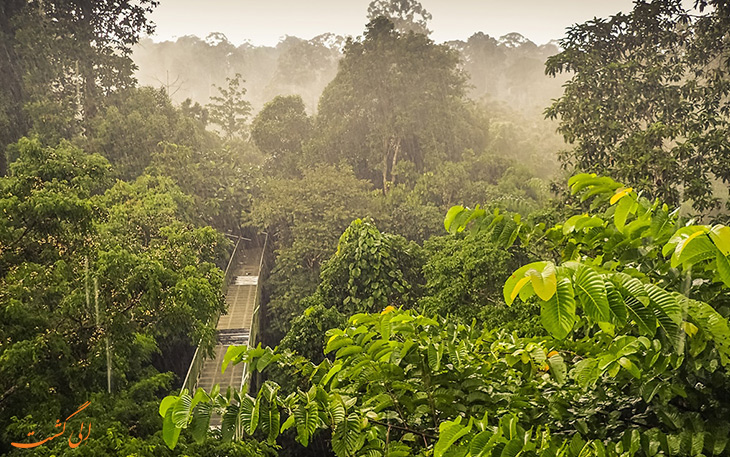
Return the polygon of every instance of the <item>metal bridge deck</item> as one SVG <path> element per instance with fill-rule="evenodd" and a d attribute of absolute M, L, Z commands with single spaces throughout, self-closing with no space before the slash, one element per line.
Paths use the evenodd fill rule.
<path fill-rule="evenodd" d="M 228 287 L 226 299 L 228 312 L 220 317 L 217 326 L 217 332 L 218 344 L 215 349 L 215 357 L 204 361 L 196 386 L 209 392 L 215 384 L 219 384 L 221 393 L 225 393 L 229 385 L 238 391 L 242 383 L 244 364 L 228 365 L 225 373 L 221 373 L 222 362 L 229 345 L 243 345 L 248 344 L 256 305 L 258 279 L 263 248 L 255 248 L 244 251 L 243 259 L 235 267 L 232 281 Z M 219 425 L 213 423 L 218 416 L 214 416 L 211 425 Z"/>

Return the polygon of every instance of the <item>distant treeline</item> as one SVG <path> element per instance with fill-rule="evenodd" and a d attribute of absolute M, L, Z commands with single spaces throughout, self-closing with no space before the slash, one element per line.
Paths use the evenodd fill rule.
<path fill-rule="evenodd" d="M 139 68 L 136 74 L 140 84 L 166 88 L 173 101 L 180 103 L 188 98 L 203 104 L 208 103 L 210 96 L 216 93 L 214 86 L 224 86 L 226 77 L 240 73 L 246 82 L 247 97 L 256 111 L 276 95 L 301 95 L 309 112 L 314 112 L 323 89 L 334 78 L 346 39 L 330 33 L 319 35 L 309 40 L 288 36 L 273 47 L 244 44 L 236 47 L 222 33 L 212 33 L 204 39 L 194 36 L 183 36 L 174 41 L 155 42 L 147 37 L 134 47 L 133 59 Z M 502 102 L 527 114 L 541 113 L 551 100 L 562 95 L 561 87 L 567 77 L 550 78 L 544 74 L 544 64 L 547 58 L 559 52 L 559 48 L 552 42 L 539 46 L 517 33 L 513 32 L 497 39 L 479 31 L 465 41 L 457 40 L 445 43 L 461 52 L 463 68 L 469 76 L 469 96 L 475 100 L 486 99 L 491 102 Z"/>

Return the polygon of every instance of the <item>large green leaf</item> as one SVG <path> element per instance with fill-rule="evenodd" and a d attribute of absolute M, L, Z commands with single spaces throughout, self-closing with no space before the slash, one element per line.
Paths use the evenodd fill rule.
<path fill-rule="evenodd" d="M 239 407 L 235 404 L 228 404 L 226 407 L 222 417 L 221 432 L 223 442 L 224 441 L 230 441 L 236 436 L 240 435 L 241 424 L 240 423 Z"/>
<path fill-rule="evenodd" d="M 433 457 L 442 457 L 457 440 L 469 433 L 473 424 L 470 422 L 467 426 L 461 425 L 461 417 L 459 417 L 454 421 L 448 421 L 442 422 L 439 426 L 439 438 L 434 447 Z"/>
<path fill-rule="evenodd" d="M 663 330 L 675 349 L 676 353 L 682 353 L 684 349 L 684 333 L 680 325 L 684 318 L 680 301 L 677 297 L 673 295 L 653 284 L 645 283 L 644 287 L 650 300 L 650 308 L 654 314 L 659 325 Z"/>
<path fill-rule="evenodd" d="M 593 173 L 581 173 L 573 175 L 569 178 L 568 182 L 568 186 L 571 187 L 572 193 L 573 195 L 579 191 L 583 188 L 588 184 L 583 185 L 586 181 L 590 182 L 590 180 L 597 177 L 597 174 Z M 575 186 L 579 186 L 574 189 L 572 188 Z"/>
<path fill-rule="evenodd" d="M 159 412 L 160 416 L 164 418 L 166 414 L 168 409 L 174 405 L 179 399 L 181 397 L 172 395 L 164 398 L 161 402 L 159 408 Z M 187 392 L 187 388 L 186 390 L 183 392 Z"/>
<path fill-rule="evenodd" d="M 450 230 L 455 218 L 458 214 L 465 210 L 464 206 L 458 205 L 451 207 L 448 211 L 445 217 L 444 222 L 444 226 L 447 232 L 452 233 L 456 233 L 458 227 L 454 227 L 454 231 Z"/>
<path fill-rule="evenodd" d="M 697 231 L 680 242 L 677 246 L 671 260 L 671 266 L 674 268 L 682 264 L 685 268 L 703 260 L 714 258 L 716 255 L 717 249 L 708 236 L 703 232 Z"/>
<path fill-rule="evenodd" d="M 638 326 L 642 333 L 650 337 L 655 335 L 658 323 L 653 313 L 649 308 L 634 297 L 630 296 L 623 298 L 627 306 L 628 313 L 631 318 Z"/>
<path fill-rule="evenodd" d="M 245 394 L 241 397 L 240 402 L 239 411 L 240 421 L 239 421 L 242 426 L 245 433 L 252 436 L 258 425 L 259 419 L 260 400 L 255 400 L 247 394 Z"/>
<path fill-rule="evenodd" d="M 530 277 L 527 272 L 534 270 L 541 273 L 547 266 L 550 263 L 542 261 L 528 264 L 523 266 L 514 272 L 507 280 L 503 288 L 503 295 L 506 303 L 509 305 L 513 302 L 517 294 L 513 293 L 519 282 L 521 287 L 526 285 L 527 281 L 521 281 Z M 524 300 L 523 295 L 519 296 Z"/>
<path fill-rule="evenodd" d="M 192 411 L 192 397 L 186 393 L 185 393 L 178 398 L 180 399 L 171 406 L 172 414 L 172 420 L 176 427 L 181 428 L 187 427 Z"/>
<path fill-rule="evenodd" d="M 163 439 L 165 443 L 170 449 L 174 449 L 178 441 L 181 430 L 181 428 L 177 427 L 174 422 L 172 418 L 173 412 L 173 408 L 168 408 L 166 412 L 165 417 L 163 421 Z"/>
<path fill-rule="evenodd" d="M 561 355 L 555 354 L 548 358 L 547 362 L 550 368 L 550 373 L 557 383 L 562 384 L 565 382 L 567 375 L 567 368 Z"/>
<path fill-rule="evenodd" d="M 291 415 L 287 417 L 287 418 L 281 426 L 280 431 L 280 433 L 284 433 L 287 430 L 296 425 L 296 421 L 294 415 Z"/>
<path fill-rule="evenodd" d="M 621 366 L 625 369 L 633 376 L 638 379 L 642 378 L 641 377 L 641 371 L 631 360 L 626 357 L 621 357 L 618 361 Z"/>
<path fill-rule="evenodd" d="M 588 358 L 579 361 L 574 367 L 570 374 L 572 378 L 576 380 L 581 387 L 586 387 L 595 383 L 600 375 L 600 372 L 598 366 L 598 360 L 593 358 Z"/>
<path fill-rule="evenodd" d="M 678 229 L 674 232 L 662 249 L 662 255 L 666 257 L 677 250 L 679 244 L 692 235 L 697 232 L 703 232 L 705 233 L 709 231 L 709 227 L 705 226 L 686 226 Z"/>
<path fill-rule="evenodd" d="M 341 422 L 335 427 L 332 439 L 332 448 L 338 457 L 346 457 L 353 456 L 362 446 L 364 442 L 364 436 L 361 432 L 361 421 L 359 416 L 353 412 L 348 415 L 346 419 Z"/>
<path fill-rule="evenodd" d="M 627 322 L 627 308 L 625 302 L 613 283 L 609 281 L 604 282 L 606 289 L 609 308 L 609 320 L 613 325 L 622 326 Z"/>
<path fill-rule="evenodd" d="M 720 356 L 722 364 L 726 366 L 730 364 L 730 328 L 726 319 L 707 303 L 688 299 L 688 314 L 697 325 L 701 329 L 711 337 Z"/>
<path fill-rule="evenodd" d="M 575 275 L 574 286 L 576 297 L 582 306 L 586 314 L 596 322 L 602 322 L 609 321 L 609 317 L 610 311 L 605 283 L 602 277 L 590 267 L 586 266 L 580 266 Z"/>
<path fill-rule="evenodd" d="M 575 311 L 575 301 L 573 288 L 568 278 L 560 278 L 558 281 L 555 294 L 547 301 L 542 302 L 541 307 L 541 321 L 544 327 L 555 337 L 560 339 L 565 338 L 572 329 L 576 318 Z"/>
<path fill-rule="evenodd" d="M 345 420 L 346 414 L 346 410 L 344 402 L 339 394 L 336 393 L 331 395 L 329 399 L 329 405 L 328 410 L 333 423 L 336 425 Z M 384 398 L 390 399 L 390 395 L 382 394 Z M 373 398 L 377 398 L 377 396 Z M 372 401 L 373 399 L 369 400 Z"/>
<path fill-rule="evenodd" d="M 670 318 L 677 325 L 679 325 L 683 319 L 681 306 L 673 295 L 661 288 L 651 283 L 644 283 L 644 288 L 650 300 L 650 304 L 659 309 Z"/>
<path fill-rule="evenodd" d="M 294 415 L 297 431 L 297 438 L 302 445 L 307 446 L 311 437 L 316 431 L 319 425 L 319 408 L 316 402 L 312 399 L 310 400 L 307 396 L 303 396 L 301 401 L 294 410 Z"/>
<path fill-rule="evenodd" d="M 598 177 L 595 173 L 589 174 L 584 173 L 573 176 L 568 183 L 571 188 L 571 193 L 575 194 L 588 187 L 595 187 L 601 190 L 602 193 L 609 193 L 613 194 L 615 190 L 622 186 L 609 177 Z"/>
<path fill-rule="evenodd" d="M 328 341 L 325 349 L 325 353 L 329 353 L 339 349 L 346 346 L 353 344 L 355 342 L 350 338 L 345 336 L 339 335 L 332 335 Z"/>
<path fill-rule="evenodd" d="M 443 355 L 444 349 L 445 344 L 439 344 L 438 349 L 433 343 L 428 345 L 427 352 L 427 357 L 429 366 L 434 373 L 440 370 L 441 363 L 441 359 Z"/>
<path fill-rule="evenodd" d="M 643 284 L 638 280 L 622 273 L 617 273 L 611 278 L 616 289 L 620 293 L 628 311 L 628 315 L 636 323 L 643 334 L 653 337 L 656 331 L 658 325 L 653 311 L 648 307 L 650 300 Z"/>
<path fill-rule="evenodd" d="M 635 203 L 633 199 L 629 197 L 624 197 L 619 200 L 615 210 L 614 217 L 614 223 L 616 227 L 619 231 L 623 233 L 625 225 L 627 219 L 629 214 L 633 212 Z"/>
<path fill-rule="evenodd" d="M 730 227 L 718 224 L 718 225 L 713 226 L 709 233 L 710 239 L 720 251 L 724 256 L 730 255 Z"/>
<path fill-rule="evenodd" d="M 210 427 L 210 421 L 213 410 L 213 405 L 209 403 L 203 403 L 201 402 L 194 408 L 191 422 L 189 428 L 194 440 L 198 443 L 203 443 Z"/>
<path fill-rule="evenodd" d="M 530 281 L 534 291 L 540 299 L 547 301 L 555 294 L 557 285 L 557 278 L 555 266 L 552 262 L 548 262 L 541 271 L 534 269 L 528 270 L 526 274 L 530 277 Z"/>
<path fill-rule="evenodd" d="M 233 361 L 234 362 L 242 356 L 248 351 L 248 347 L 243 345 L 239 346 L 232 345 L 228 347 L 221 366 L 221 373 L 226 371 L 228 365 Z"/>
<path fill-rule="evenodd" d="M 730 261 L 727 256 L 718 251 L 716 257 L 716 268 L 718 275 L 725 286 L 730 287 Z"/>
<path fill-rule="evenodd" d="M 576 225 L 581 221 L 591 219 L 587 214 L 582 214 L 573 216 L 566 221 L 563 225 L 563 234 L 566 235 L 576 230 Z"/>
<path fill-rule="evenodd" d="M 471 457 L 484 457 L 490 452 L 494 445 L 495 440 L 490 439 L 495 435 L 491 430 L 483 430 L 472 438 L 469 444 L 469 452 Z"/>
<path fill-rule="evenodd" d="M 267 441 L 271 444 L 274 444 L 279 433 L 280 425 L 280 413 L 276 402 L 271 403 L 267 400 L 265 400 L 260 403 L 259 422 L 261 430 L 266 436 Z"/>
<path fill-rule="evenodd" d="M 504 447 L 499 457 L 516 457 L 522 451 L 524 443 L 522 437 L 515 437 L 508 442 Z"/>
<path fill-rule="evenodd" d="M 463 231 L 472 220 L 482 218 L 486 215 L 486 212 L 477 205 L 474 209 L 468 209 L 459 205 L 451 208 L 447 214 L 444 221 L 444 225 L 447 231 L 452 234 Z"/>

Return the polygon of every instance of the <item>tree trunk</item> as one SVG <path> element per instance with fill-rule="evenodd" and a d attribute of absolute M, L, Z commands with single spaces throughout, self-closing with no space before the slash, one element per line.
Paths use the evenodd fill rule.
<path fill-rule="evenodd" d="M 390 171 L 391 175 L 391 184 L 395 184 L 396 177 L 395 173 L 395 169 L 397 161 L 398 156 L 401 149 L 402 141 L 400 138 L 396 138 L 395 141 Z"/>
<path fill-rule="evenodd" d="M 80 45 L 84 51 L 80 69 L 84 87 L 83 108 L 84 106 L 83 121 L 84 124 L 95 115 L 97 108 L 96 104 L 97 96 L 96 76 L 94 66 L 94 56 L 95 52 L 91 44 L 94 39 L 94 31 L 92 22 L 93 12 L 93 7 L 92 0 L 79 0 L 79 5 L 82 13 L 79 25 L 78 23 L 79 34 L 83 39 Z"/>
<path fill-rule="evenodd" d="M 3 63 L 0 67 L 0 98 L 3 102 L 0 110 L 0 114 L 4 114 L 7 120 L 7 125 L 0 125 L 0 177 L 6 173 L 6 166 L 4 149 L 6 145 L 16 141 L 27 133 L 30 127 L 28 120 L 23 109 L 26 99 L 26 95 L 23 85 L 23 66 L 16 50 L 15 29 L 13 25 L 13 20 L 27 3 L 22 0 L 1 0 L 0 5 L 0 59 Z"/>
<path fill-rule="evenodd" d="M 382 165 L 382 186 L 383 194 L 387 196 L 387 190 L 388 160 L 390 153 L 390 143 L 389 139 L 383 139 L 383 145 L 384 153 Z"/>

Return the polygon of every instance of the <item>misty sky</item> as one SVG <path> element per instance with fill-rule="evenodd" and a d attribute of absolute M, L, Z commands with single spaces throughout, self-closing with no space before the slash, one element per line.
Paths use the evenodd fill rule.
<path fill-rule="evenodd" d="M 158 25 L 154 41 L 170 40 L 183 35 L 205 36 L 212 32 L 223 32 L 236 46 L 247 40 L 256 45 L 274 45 L 286 34 L 308 39 L 327 31 L 342 35 L 359 35 L 363 32 L 366 21 L 365 17 L 370 0 L 161 0 L 161 4 L 150 18 Z M 454 39 L 465 39 L 475 32 L 481 31 L 495 37 L 516 31 L 538 44 L 563 36 L 565 27 L 596 17 L 606 17 L 620 11 L 629 12 L 632 8 L 632 0 L 421 0 L 422 5 L 434 16 L 429 27 L 433 30 L 432 38 L 438 42 Z"/>

